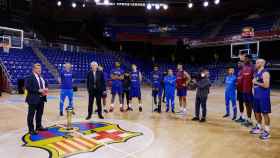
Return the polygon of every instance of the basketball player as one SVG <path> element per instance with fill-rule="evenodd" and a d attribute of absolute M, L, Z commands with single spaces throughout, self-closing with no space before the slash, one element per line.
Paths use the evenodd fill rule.
<path fill-rule="evenodd" d="M 226 76 L 225 83 L 225 99 L 226 109 L 226 113 L 223 117 L 225 118 L 230 116 L 230 103 L 231 101 L 233 112 L 233 116 L 232 120 L 235 120 L 236 118 L 237 113 L 236 104 L 236 81 L 237 79 L 235 75 L 234 74 L 234 69 L 233 67 L 229 67 L 228 70 L 228 75 Z"/>
<path fill-rule="evenodd" d="M 111 91 L 112 95 L 111 104 L 109 112 L 113 112 L 114 108 L 115 96 L 118 95 L 119 99 L 120 107 L 120 111 L 124 111 L 122 96 L 123 90 L 123 85 L 124 72 L 120 67 L 120 63 L 118 62 L 115 63 L 115 67 L 116 68 L 112 69 L 111 73 L 112 85 L 112 89 Z"/>
<path fill-rule="evenodd" d="M 263 59 L 258 59 L 256 62 L 256 71 L 257 71 L 254 76 L 253 82 L 254 86 L 254 110 L 257 122 L 256 127 L 252 128 L 251 133 L 254 134 L 260 134 L 261 132 L 260 138 L 264 140 L 266 140 L 270 138 L 270 120 L 269 113 L 271 113 L 270 89 L 270 75 L 268 71 L 264 68 L 265 66 L 265 60 Z M 262 116 L 264 119 L 264 124 L 263 131 L 260 129 L 262 129 L 261 124 L 262 126 Z"/>
<path fill-rule="evenodd" d="M 183 66 L 182 64 L 178 64 L 177 66 L 178 72 L 176 74 L 176 83 L 177 95 L 179 98 L 179 104 L 180 108 L 178 114 L 186 114 L 187 98 L 186 99 L 187 93 L 187 85 L 191 79 L 189 74 L 185 71 L 183 70 Z"/>
<path fill-rule="evenodd" d="M 247 120 L 241 125 L 243 125 L 247 127 L 254 125 L 252 123 L 251 117 L 252 113 L 252 111 L 253 98 L 252 91 L 253 86 L 252 82 L 253 78 L 254 70 L 251 60 L 251 56 L 247 54 L 243 53 L 240 53 L 239 56 L 241 61 L 245 62 L 244 63 L 241 73 L 242 77 L 242 86 L 243 100 L 245 103 L 247 115 Z"/>
<path fill-rule="evenodd" d="M 141 91 L 141 86 L 142 78 L 141 71 L 140 73 L 137 69 L 137 66 L 134 64 L 132 64 L 132 72 L 130 74 L 131 83 L 130 92 L 130 104 L 132 104 L 132 99 L 135 97 L 139 98 L 138 99 L 139 112 L 142 112 L 142 108 Z M 131 105 L 128 106 L 131 108 Z"/>
<path fill-rule="evenodd" d="M 237 83 L 237 99 L 239 103 L 239 107 L 240 115 L 239 119 L 236 120 L 236 122 L 241 123 L 245 122 L 244 111 L 243 99 L 242 86 L 242 77 L 241 73 L 242 75 L 243 62 L 239 61 L 238 64 L 237 82 L 236 85 Z"/>
<path fill-rule="evenodd" d="M 169 112 L 169 108 L 171 103 L 171 107 L 172 113 L 175 113 L 175 103 L 174 101 L 175 97 L 176 81 L 176 76 L 173 75 L 173 73 L 172 69 L 168 69 L 168 73 L 167 76 L 164 77 L 164 82 L 166 97 L 166 112 Z"/>
<path fill-rule="evenodd" d="M 162 89 L 163 89 L 162 86 L 162 82 L 163 78 L 162 74 L 159 69 L 158 65 L 154 65 L 153 71 L 151 77 L 152 75 L 152 94 L 154 103 L 157 107 L 153 110 L 156 112 L 161 113 L 161 105 Z"/>
<path fill-rule="evenodd" d="M 64 103 L 66 96 L 68 99 L 68 107 L 74 108 L 73 107 L 73 74 L 71 68 L 72 70 L 72 65 L 70 63 L 66 63 L 64 64 L 64 68 L 60 73 L 60 78 L 59 76 L 58 80 L 61 85 L 60 98 L 60 116 L 63 116 L 64 107 Z"/>

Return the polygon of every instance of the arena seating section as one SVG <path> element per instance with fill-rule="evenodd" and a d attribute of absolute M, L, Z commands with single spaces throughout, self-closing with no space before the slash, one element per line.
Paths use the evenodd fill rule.
<path fill-rule="evenodd" d="M 129 65 L 133 63 L 139 65 L 139 69 L 143 74 L 145 83 L 149 83 L 151 80 L 152 62 L 137 59 L 124 53 L 122 55 L 118 54 L 109 53 L 83 52 L 75 52 L 63 51 L 56 48 L 41 48 L 41 50 L 50 63 L 54 65 L 60 72 L 65 62 L 69 62 L 73 64 L 73 70 L 75 74 L 75 83 L 85 83 L 86 75 L 90 68 L 90 61 L 96 61 L 104 66 L 104 71 L 108 74 L 113 67 L 115 61 L 121 60 L 128 69 Z M 37 63 L 42 63 L 43 76 L 47 79 L 50 84 L 58 84 L 50 72 L 46 67 L 33 52 L 30 47 L 26 47 L 22 50 L 16 49 L 11 49 L 9 53 L 0 52 L 0 58 L 6 67 L 9 74 L 11 78 L 11 83 L 16 86 L 18 79 L 23 79 L 30 74 L 32 68 L 32 64 Z M 221 77 L 224 73 L 225 64 L 221 64 L 217 65 L 203 65 L 203 66 L 209 68 L 211 76 L 212 81 L 218 80 L 220 75 Z M 176 71 L 176 65 L 174 64 L 163 62 L 159 62 L 162 71 L 167 70 L 169 67 Z M 185 67 L 191 74 L 195 74 L 199 69 L 202 65 L 198 65 L 194 66 L 189 65 Z"/>
<path fill-rule="evenodd" d="M 33 51 L 30 47 L 26 47 L 22 49 L 10 49 L 10 53 L 6 53 L 1 50 L 0 53 L 0 58 L 6 67 L 11 79 L 11 83 L 16 86 L 19 79 L 23 79 L 32 72 L 32 64 L 36 63 L 40 63 L 42 66 L 42 73 L 44 77 L 48 79 L 49 84 L 54 84 L 55 82 L 54 78 L 47 68 L 42 63 L 39 59 L 33 52 Z"/>

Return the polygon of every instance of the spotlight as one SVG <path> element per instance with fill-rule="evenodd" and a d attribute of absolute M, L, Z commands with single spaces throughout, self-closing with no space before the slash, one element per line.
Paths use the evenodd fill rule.
<path fill-rule="evenodd" d="M 72 2 L 72 8 L 76 8 L 77 6 L 78 5 L 74 2 Z"/>
<path fill-rule="evenodd" d="M 109 0 L 104 0 L 104 5 L 109 5 L 110 4 Z"/>
<path fill-rule="evenodd" d="M 59 6 L 59 8 L 62 4 L 62 2 L 61 1 L 57 1 L 57 6 Z"/>
<path fill-rule="evenodd" d="M 151 4 L 147 4 L 146 8 L 149 10 L 153 9 L 152 8 L 152 5 Z"/>
<path fill-rule="evenodd" d="M 192 8 L 193 7 L 193 3 L 191 2 L 189 3 L 188 4 L 188 8 Z"/>
<path fill-rule="evenodd" d="M 93 0 L 96 2 L 94 3 L 99 3 L 101 1 L 99 0 Z"/>
<path fill-rule="evenodd" d="M 85 2 L 84 4 L 83 2 L 82 7 L 85 8 L 86 6 Z"/>
<path fill-rule="evenodd" d="M 163 4 L 163 9 L 166 10 L 168 9 L 168 5 L 166 3 L 164 6 Z"/>
<path fill-rule="evenodd" d="M 209 6 L 209 2 L 208 1 L 204 1 L 203 4 L 204 7 L 208 7 Z"/>
<path fill-rule="evenodd" d="M 160 9 L 160 5 L 159 4 L 155 4 L 155 9 L 158 10 Z"/>
<path fill-rule="evenodd" d="M 218 5 L 220 2 L 220 0 L 215 0 L 214 3 L 214 4 Z"/>

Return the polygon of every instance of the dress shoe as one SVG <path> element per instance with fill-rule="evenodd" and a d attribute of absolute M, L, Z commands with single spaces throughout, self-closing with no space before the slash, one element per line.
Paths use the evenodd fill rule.
<path fill-rule="evenodd" d="M 98 115 L 99 119 L 103 119 L 105 118 L 101 115 Z"/>
<path fill-rule="evenodd" d="M 86 120 L 90 120 L 91 118 L 91 116 L 87 116 L 86 119 Z"/>
<path fill-rule="evenodd" d="M 32 130 L 34 131 L 29 131 L 29 134 L 32 135 L 37 135 L 38 133 L 39 132 Z"/>
<path fill-rule="evenodd" d="M 38 131 L 47 131 L 48 129 L 49 128 L 40 127 L 35 129 Z"/>

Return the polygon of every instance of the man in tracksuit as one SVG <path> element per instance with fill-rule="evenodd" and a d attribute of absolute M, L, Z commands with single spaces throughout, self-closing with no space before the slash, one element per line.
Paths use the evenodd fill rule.
<path fill-rule="evenodd" d="M 111 103 L 110 112 L 113 112 L 114 108 L 115 96 L 118 94 L 120 106 L 120 111 L 123 111 L 124 107 L 123 106 L 122 96 L 123 90 L 123 83 L 124 73 L 123 69 L 120 68 L 120 63 L 118 62 L 115 63 L 115 68 L 111 70 L 112 87 L 111 93 L 112 93 Z"/>
<path fill-rule="evenodd" d="M 154 105 L 156 105 L 156 108 L 153 110 L 156 112 L 161 113 L 161 106 L 162 90 L 163 90 L 162 86 L 162 82 L 163 78 L 162 74 L 159 69 L 158 65 L 154 65 L 154 69 L 152 73 L 151 72 L 152 80 L 152 93 Z"/>
<path fill-rule="evenodd" d="M 172 69 L 168 69 L 168 73 L 166 77 L 164 77 L 164 82 L 166 97 L 166 112 L 169 112 L 169 108 L 171 103 L 171 107 L 172 113 L 175 113 L 175 103 L 174 101 L 175 97 L 176 81 L 176 76 L 173 75 L 173 73 Z"/>
<path fill-rule="evenodd" d="M 65 63 L 64 65 L 64 69 L 60 72 L 60 76 L 58 80 L 61 85 L 60 100 L 60 116 L 63 116 L 64 105 L 64 101 L 66 97 L 68 97 L 69 103 L 68 107 L 72 107 L 73 108 L 73 76 L 71 68 L 73 66 L 69 63 Z"/>
<path fill-rule="evenodd" d="M 235 75 L 234 74 L 234 69 L 233 67 L 229 67 L 228 70 L 228 75 L 226 76 L 225 83 L 225 99 L 226 109 L 226 113 L 223 117 L 225 118 L 230 116 L 230 103 L 231 101 L 233 112 L 233 116 L 232 120 L 235 120 L 236 118 L 237 113 L 236 104 L 236 79 L 237 79 Z"/>
<path fill-rule="evenodd" d="M 191 120 L 195 121 L 197 121 L 200 119 L 200 122 L 204 122 L 206 121 L 207 107 L 207 100 L 211 83 L 208 76 L 209 72 L 207 69 L 203 69 L 205 70 L 202 70 L 198 81 L 194 80 L 193 80 L 195 85 L 197 88 L 196 94 L 195 109 L 195 117 Z M 202 115 L 201 120 L 200 117 L 200 106 L 202 109 Z"/>
<path fill-rule="evenodd" d="M 132 70 L 130 74 L 131 83 L 130 94 L 130 104 L 132 104 L 132 99 L 134 98 L 138 98 L 138 102 L 139 112 L 142 112 L 142 106 L 141 91 L 141 87 L 142 77 L 141 72 L 137 70 L 137 66 L 134 64 L 132 64 Z"/>
<path fill-rule="evenodd" d="M 130 94 L 131 84 L 130 73 L 129 71 L 125 71 L 124 76 L 123 85 L 123 89 L 122 100 L 124 104 L 125 102 L 124 100 L 126 99 L 126 103 L 127 107 L 126 111 L 133 111 L 132 107 L 130 107 L 129 98 L 130 100 Z M 124 112 L 124 109 L 120 109 L 123 110 L 120 112 Z"/>

